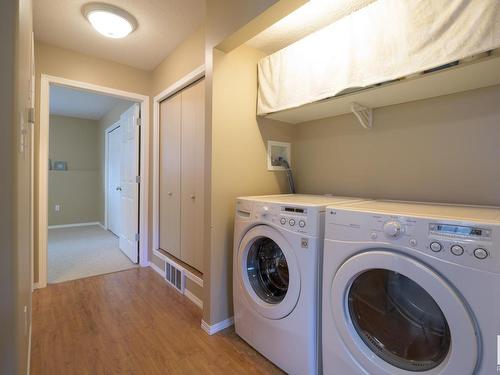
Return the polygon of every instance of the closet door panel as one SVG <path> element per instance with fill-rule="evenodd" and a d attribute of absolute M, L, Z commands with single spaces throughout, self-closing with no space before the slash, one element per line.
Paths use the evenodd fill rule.
<path fill-rule="evenodd" d="M 181 229 L 180 225 L 181 207 L 181 141 L 182 97 L 180 93 L 164 101 L 160 105 L 160 152 L 159 191 L 159 238 L 160 248 L 178 258 L 181 258 Z"/>
<path fill-rule="evenodd" d="M 182 162 L 181 171 L 181 239 L 182 248 L 181 255 L 181 260 L 203 273 L 203 225 L 204 213 L 203 191 L 204 145 L 205 115 L 204 101 L 205 93 L 204 82 L 203 80 L 185 89 L 182 93 L 182 135 L 181 158 Z"/>

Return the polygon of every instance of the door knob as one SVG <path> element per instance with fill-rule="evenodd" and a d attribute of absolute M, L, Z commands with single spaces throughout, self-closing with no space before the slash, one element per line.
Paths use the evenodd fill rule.
<path fill-rule="evenodd" d="M 119 186 L 117 186 L 116 189 L 116 191 L 122 191 L 122 188 Z"/>
<path fill-rule="evenodd" d="M 193 201 L 195 199 L 195 195 L 190 195 L 190 197 Z"/>
<path fill-rule="evenodd" d="M 174 194 L 172 192 L 168 192 L 168 195 L 171 196 Z"/>

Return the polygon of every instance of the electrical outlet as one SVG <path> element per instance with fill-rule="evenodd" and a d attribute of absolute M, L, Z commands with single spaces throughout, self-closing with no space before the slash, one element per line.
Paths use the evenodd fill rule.
<path fill-rule="evenodd" d="M 60 212 L 61 210 L 61 206 L 60 204 L 56 204 L 54 207 L 54 211 L 56 212 Z"/>

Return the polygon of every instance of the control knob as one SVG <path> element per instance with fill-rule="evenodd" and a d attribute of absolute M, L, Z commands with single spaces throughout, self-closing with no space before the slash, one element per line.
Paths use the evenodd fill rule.
<path fill-rule="evenodd" d="M 263 217 L 266 217 L 269 213 L 269 208 L 267 206 L 263 206 L 260 208 L 260 212 Z"/>
<path fill-rule="evenodd" d="M 389 221 L 385 223 L 383 227 L 383 231 L 387 236 L 392 237 L 397 237 L 401 232 L 401 225 L 398 221 L 392 220 L 394 221 Z"/>

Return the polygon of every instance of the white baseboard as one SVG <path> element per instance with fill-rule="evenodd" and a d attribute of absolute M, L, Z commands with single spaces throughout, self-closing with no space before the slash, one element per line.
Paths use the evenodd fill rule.
<path fill-rule="evenodd" d="M 101 223 L 97 222 L 89 222 L 85 223 L 76 223 L 70 224 L 54 225 L 50 225 L 49 224 L 48 229 L 54 229 L 65 228 L 76 227 L 91 226 L 95 226 L 95 225 L 103 227 Z"/>
<path fill-rule="evenodd" d="M 200 299 L 192 293 L 187 289 L 185 287 L 184 292 L 184 296 L 187 298 L 197 306 L 201 309 L 203 309 L 203 303 L 201 299 Z M 164 278 L 165 278 L 165 271 L 152 262 L 150 262 L 149 265 L 152 269 Z"/>
<path fill-rule="evenodd" d="M 33 283 L 32 290 L 35 290 L 40 288 L 40 286 L 38 282 L 34 282 L 36 283 Z"/>
<path fill-rule="evenodd" d="M 107 230 L 107 229 L 104 224 L 103 224 L 99 222 L 98 223 L 97 225 L 101 227 L 103 230 Z"/>
<path fill-rule="evenodd" d="M 149 266 L 156 272 L 163 277 L 165 277 L 165 271 L 163 270 L 154 263 L 152 262 L 150 262 Z"/>
<path fill-rule="evenodd" d="M 210 325 L 203 320 L 202 320 L 201 324 L 201 328 L 207 333 L 210 335 L 212 335 L 216 333 L 233 325 L 234 323 L 234 317 L 231 317 L 227 319 L 217 323 L 213 325 Z"/>
<path fill-rule="evenodd" d="M 183 270 L 187 278 L 189 279 L 201 287 L 203 287 L 203 279 L 193 273 L 171 258 L 166 257 L 166 256 L 159 251 L 154 249 L 153 250 L 153 254 L 159 258 L 172 264 L 178 269 Z"/>
<path fill-rule="evenodd" d="M 196 296 L 187 289 L 184 289 L 184 295 L 192 302 L 201 309 L 203 309 L 203 301 Z"/>

